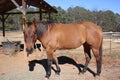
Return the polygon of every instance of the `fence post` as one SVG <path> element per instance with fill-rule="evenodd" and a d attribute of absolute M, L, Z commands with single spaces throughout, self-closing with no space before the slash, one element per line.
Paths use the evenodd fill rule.
<path fill-rule="evenodd" d="M 111 30 L 110 33 L 110 52 L 109 53 L 111 54 L 112 49 L 111 51 L 112 45 L 112 36 L 113 32 Z"/>

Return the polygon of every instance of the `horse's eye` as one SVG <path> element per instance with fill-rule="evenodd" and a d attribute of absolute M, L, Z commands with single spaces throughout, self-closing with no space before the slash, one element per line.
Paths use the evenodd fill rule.
<path fill-rule="evenodd" d="M 23 35 L 25 32 L 26 31 L 23 31 Z"/>
<path fill-rule="evenodd" d="M 34 34 L 37 34 L 35 31 Z"/>

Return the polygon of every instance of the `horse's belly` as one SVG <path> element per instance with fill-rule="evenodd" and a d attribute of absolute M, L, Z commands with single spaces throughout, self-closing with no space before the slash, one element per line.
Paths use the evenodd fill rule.
<path fill-rule="evenodd" d="M 71 40 L 65 40 L 59 43 L 59 48 L 62 49 L 74 49 L 81 46 L 85 41 L 83 40 L 84 41 L 80 40 L 73 39 Z"/>
<path fill-rule="evenodd" d="M 79 44 L 75 45 L 64 45 L 60 46 L 59 50 L 60 49 L 74 49 L 80 47 L 82 45 L 77 45 Z"/>

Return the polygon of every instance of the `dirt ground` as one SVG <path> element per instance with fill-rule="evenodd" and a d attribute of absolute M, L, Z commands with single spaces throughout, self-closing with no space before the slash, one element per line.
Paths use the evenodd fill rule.
<path fill-rule="evenodd" d="M 112 42 L 111 50 L 111 54 L 110 51 L 110 44 L 109 40 L 105 39 L 103 43 L 103 57 L 102 68 L 102 72 L 100 77 L 94 77 L 93 75 L 95 71 L 96 73 L 96 64 L 94 56 L 92 56 L 92 58 L 91 62 L 90 62 L 88 67 L 89 67 L 88 71 L 84 74 L 80 74 L 78 75 L 79 72 L 78 67 L 81 67 L 82 69 L 84 62 L 85 64 L 85 59 L 82 47 L 72 50 L 70 50 L 56 51 L 56 55 L 58 56 L 59 65 L 60 63 L 61 72 L 59 76 L 54 74 L 56 73 L 54 71 L 53 69 L 52 72 L 51 76 L 49 80 L 120 80 L 120 43 L 116 43 Z M 31 62 L 27 62 L 25 55 L 24 56 L 25 52 L 23 51 L 22 51 L 15 55 L 5 55 L 3 51 L 2 47 L 0 47 L 0 80 L 44 80 L 45 77 L 44 77 L 46 73 L 45 69 L 46 61 L 46 55 L 44 50 L 42 58 L 41 55 L 42 53 L 36 49 L 32 55 L 30 55 Z M 53 67 L 55 67 L 54 64 Z"/>

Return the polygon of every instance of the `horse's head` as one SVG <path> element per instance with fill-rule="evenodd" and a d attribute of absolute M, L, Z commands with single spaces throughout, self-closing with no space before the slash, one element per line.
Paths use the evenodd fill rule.
<path fill-rule="evenodd" d="M 36 21 L 34 18 L 33 22 L 27 22 L 24 18 L 23 21 L 23 29 L 24 27 L 23 31 L 24 35 L 24 39 L 26 46 L 27 55 L 31 54 L 33 52 L 34 46 L 35 43 L 37 39 L 36 28 Z"/>

